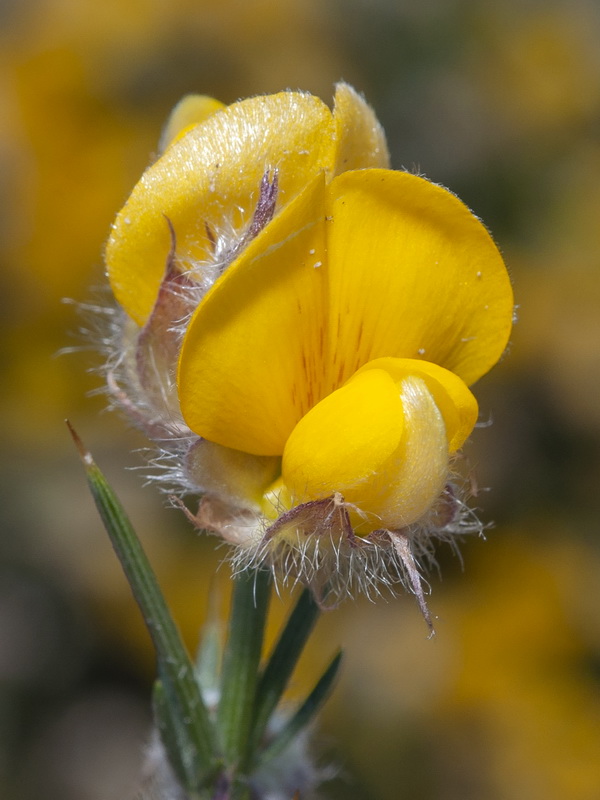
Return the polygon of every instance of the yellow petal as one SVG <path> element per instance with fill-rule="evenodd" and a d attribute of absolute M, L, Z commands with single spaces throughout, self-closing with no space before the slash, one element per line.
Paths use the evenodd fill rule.
<path fill-rule="evenodd" d="M 178 382 L 182 413 L 189 427 L 203 437 L 222 445 L 257 455 L 281 455 L 288 436 L 295 424 L 323 395 L 321 362 L 325 340 L 325 284 L 326 278 L 324 229 L 325 185 L 321 174 L 256 237 L 207 294 L 189 324 L 180 356 Z"/>
<path fill-rule="evenodd" d="M 349 501 L 367 509 L 379 520 L 379 524 L 371 522 L 372 529 L 383 528 L 394 530 L 403 528 L 416 522 L 429 513 L 442 495 L 448 477 L 448 446 L 443 418 L 425 382 L 413 375 L 401 380 L 400 395 L 404 413 L 404 435 L 401 445 L 384 466 L 379 481 L 373 483 L 370 494 L 363 499 L 359 497 L 348 497 Z"/>
<path fill-rule="evenodd" d="M 344 386 L 322 400 L 295 427 L 285 447 L 282 465 L 282 478 L 294 504 L 324 499 L 338 493 L 346 503 L 355 532 L 364 535 L 379 528 L 398 529 L 411 524 L 429 512 L 440 497 L 445 485 L 448 469 L 448 447 L 444 420 L 424 380 L 413 375 L 403 378 L 398 385 L 385 370 L 371 368 L 355 376 Z"/>
<path fill-rule="evenodd" d="M 264 494 L 280 472 L 281 459 L 274 457 L 260 457 L 223 447 L 208 441 L 200 439 L 186 457 L 186 471 L 202 493 L 211 495 L 233 507 L 248 508 L 257 511 L 261 510 Z"/>
<path fill-rule="evenodd" d="M 207 95 L 190 94 L 183 97 L 174 108 L 169 117 L 161 135 L 159 149 L 162 153 L 168 146 L 179 139 L 194 126 L 203 122 L 215 113 L 225 108 L 225 104 Z"/>
<path fill-rule="evenodd" d="M 367 370 L 385 370 L 397 384 L 409 376 L 416 376 L 425 383 L 443 417 L 450 454 L 459 449 L 472 431 L 477 420 L 478 412 L 477 401 L 464 382 L 455 374 L 433 363 L 414 359 L 378 358 L 361 367 L 355 375 L 360 375 Z M 354 375 L 349 382 L 356 380 Z"/>
<path fill-rule="evenodd" d="M 117 300 L 137 323 L 142 325 L 152 310 L 171 245 L 166 216 L 175 230 L 177 263 L 183 268 L 195 267 L 212 256 L 212 240 L 207 231 L 233 236 L 249 224 L 256 206 L 261 180 L 267 171 L 277 169 L 279 178 L 278 208 L 292 200 L 313 177 L 324 170 L 331 173 L 335 156 L 335 135 L 333 119 L 328 108 L 314 96 L 290 92 L 253 98 L 232 105 L 211 116 L 170 147 L 145 173 L 115 221 L 106 249 L 106 261 L 110 282 Z"/>
<path fill-rule="evenodd" d="M 330 301 L 330 338 L 338 343 L 331 363 L 333 388 L 370 360 L 384 356 L 420 358 L 439 364 L 459 375 L 467 385 L 474 382 L 497 362 L 506 345 L 512 324 L 513 297 L 508 274 L 498 250 L 482 223 L 451 193 L 412 174 L 382 170 L 365 170 L 345 173 L 335 178 L 330 187 L 328 246 Z"/>
<path fill-rule="evenodd" d="M 337 149 L 335 170 L 336 174 L 349 170 L 371 167 L 389 167 L 389 155 L 384 132 L 372 109 L 366 102 L 352 87 L 345 83 L 338 83 L 336 87 L 334 106 L 334 118 L 336 129 Z"/>
<path fill-rule="evenodd" d="M 200 306 L 189 327 L 184 343 L 179 380 L 180 398 L 186 421 L 195 432 L 220 444 L 260 455 L 280 455 L 292 428 L 313 405 L 340 386 L 360 367 L 378 357 L 407 358 L 435 362 L 458 372 L 463 381 L 474 380 L 500 356 L 511 326 L 512 293 L 502 260 L 485 229 L 453 195 L 414 176 L 380 170 L 349 172 L 335 179 L 325 191 L 334 198 L 325 209 L 322 182 L 307 190 L 296 203 L 283 210 L 226 272 Z M 447 378 L 438 394 L 441 409 L 447 416 L 451 448 L 458 448 L 470 430 L 477 408 L 458 380 Z M 432 369 L 421 366 L 421 374 L 435 387 Z"/>
<path fill-rule="evenodd" d="M 399 391 L 395 383 L 385 371 L 374 369 L 364 373 L 328 396 L 311 409 L 297 424 L 286 443 L 283 457 L 282 476 L 296 503 L 326 498 L 339 491 L 344 497 L 359 492 L 379 474 L 383 466 L 398 447 L 403 431 L 403 414 Z"/>

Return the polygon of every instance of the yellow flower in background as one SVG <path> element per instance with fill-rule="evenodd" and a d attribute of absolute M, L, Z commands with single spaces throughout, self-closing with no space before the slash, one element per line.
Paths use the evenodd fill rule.
<path fill-rule="evenodd" d="M 451 478 L 451 462 L 477 422 L 477 404 L 468 387 L 497 363 L 507 343 L 512 323 L 512 290 L 503 260 L 484 226 L 452 193 L 415 175 L 389 170 L 385 139 L 373 112 L 349 86 L 338 85 L 333 112 L 313 96 L 290 92 L 242 101 L 226 108 L 207 97 L 190 97 L 178 106 L 163 135 L 164 153 L 142 178 L 113 226 L 105 257 L 112 288 L 125 313 L 115 318 L 116 348 L 108 372 L 110 392 L 159 445 L 168 476 L 181 491 L 203 495 L 195 522 L 236 544 L 238 564 L 270 564 L 279 574 L 340 595 L 356 585 L 368 592 L 406 578 L 426 614 L 416 558 L 431 551 L 432 538 L 451 538 L 480 526 L 465 507 Z"/>

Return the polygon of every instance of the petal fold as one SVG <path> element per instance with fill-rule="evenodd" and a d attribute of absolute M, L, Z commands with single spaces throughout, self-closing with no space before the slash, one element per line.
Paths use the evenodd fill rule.
<path fill-rule="evenodd" d="M 325 240 L 325 182 L 321 174 L 256 237 L 207 294 L 189 323 L 179 362 L 178 384 L 182 413 L 189 427 L 201 436 L 222 445 L 257 455 L 281 455 L 288 436 L 297 422 L 323 395 L 322 365 L 325 343 L 324 306 L 326 273 Z"/>

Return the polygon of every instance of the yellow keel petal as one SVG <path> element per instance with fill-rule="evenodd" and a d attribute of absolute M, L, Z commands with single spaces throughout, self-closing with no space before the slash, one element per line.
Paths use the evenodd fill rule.
<path fill-rule="evenodd" d="M 371 495 L 364 500 L 352 497 L 347 498 L 359 506 L 364 502 L 380 524 L 371 523 L 371 529 L 381 528 L 396 530 L 404 528 L 418 521 L 432 510 L 442 494 L 448 477 L 448 448 L 446 431 L 442 415 L 424 380 L 410 375 L 400 383 L 400 395 L 404 413 L 405 424 L 402 444 L 385 466 L 380 482 L 374 486 Z M 358 527 L 356 533 L 364 533 Z"/>
<path fill-rule="evenodd" d="M 403 427 L 403 411 L 397 386 L 384 370 L 369 370 L 324 399 L 308 412 L 293 430 L 286 444 L 282 465 L 282 477 L 296 504 L 329 497 L 338 491 L 345 497 L 360 492 L 365 485 L 371 484 L 400 443 Z"/>
<path fill-rule="evenodd" d="M 365 370 L 316 405 L 295 427 L 285 447 L 282 464 L 282 480 L 294 505 L 339 495 L 346 504 L 355 532 L 361 536 L 380 528 L 395 530 L 409 526 L 427 514 L 439 500 L 447 480 L 449 451 L 444 419 L 425 380 L 414 375 L 405 376 L 397 384 L 386 370 L 374 368 Z"/>

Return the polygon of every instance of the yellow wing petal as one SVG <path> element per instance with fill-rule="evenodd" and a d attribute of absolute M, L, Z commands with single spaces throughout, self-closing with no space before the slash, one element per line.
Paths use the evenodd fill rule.
<path fill-rule="evenodd" d="M 386 356 L 426 359 L 456 373 L 469 385 L 493 366 L 503 352 L 511 330 L 513 302 L 511 285 L 503 260 L 484 226 L 452 193 L 408 173 L 379 170 L 364 170 L 340 174 L 330 185 L 328 244 L 330 303 L 330 336 L 335 345 L 331 365 L 332 389 L 341 384 L 361 366 L 374 358 Z"/>
<path fill-rule="evenodd" d="M 281 461 L 278 457 L 261 457 L 223 447 L 201 438 L 191 449 L 186 457 L 186 470 L 193 480 L 199 492 L 217 497 L 230 507 L 260 510 L 264 494 L 280 473 Z"/>
<path fill-rule="evenodd" d="M 324 170 L 331 173 L 335 154 L 334 123 L 329 109 L 314 96 L 284 92 L 275 95 L 253 98 L 237 103 L 210 117 L 169 148 L 159 160 L 146 171 L 115 221 L 106 249 L 106 261 L 110 282 L 117 300 L 137 323 L 142 325 L 151 311 L 164 270 L 171 243 L 166 217 L 172 223 L 176 238 L 177 263 L 186 269 L 210 259 L 214 242 L 206 230 L 234 238 L 249 224 L 256 206 L 261 180 L 268 170 L 278 169 L 278 208 L 292 200 L 315 175 Z"/>
<path fill-rule="evenodd" d="M 261 232 L 207 294 L 189 324 L 180 356 L 178 383 L 182 412 L 187 423 L 196 433 L 221 445 L 257 455 L 281 455 L 287 438 L 296 423 L 322 396 L 320 362 L 325 344 L 324 285 L 326 278 L 324 227 L 324 176 L 319 176 Z"/>
<path fill-rule="evenodd" d="M 389 167 L 389 155 L 384 131 L 371 107 L 365 101 L 352 87 L 345 83 L 338 83 L 336 87 L 334 107 L 334 118 L 336 129 L 337 148 L 335 173 L 339 175 L 342 171 L 371 167 Z"/>
<path fill-rule="evenodd" d="M 179 139 L 194 126 L 203 122 L 215 113 L 225 108 L 225 104 L 207 95 L 190 94 L 183 97 L 173 109 L 162 132 L 159 147 L 161 153 L 171 144 Z"/>

